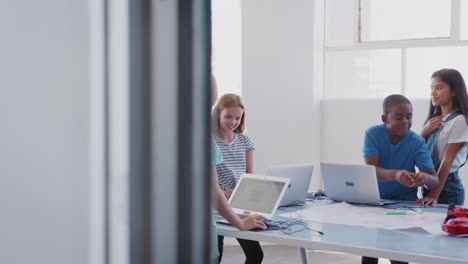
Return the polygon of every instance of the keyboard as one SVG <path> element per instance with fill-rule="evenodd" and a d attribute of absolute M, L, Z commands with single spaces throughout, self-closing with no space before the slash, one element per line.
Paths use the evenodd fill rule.
<path fill-rule="evenodd" d="M 267 228 L 265 229 L 256 229 L 251 231 L 256 231 L 273 230 L 277 230 L 281 229 L 281 226 L 272 222 L 273 221 L 265 221 L 264 223 L 266 224 Z M 228 224 L 230 225 L 230 223 L 222 216 L 218 213 L 214 213 L 214 220 L 219 223 Z M 238 213 L 238 216 L 242 219 L 246 218 L 248 216 L 244 215 L 239 215 Z"/>

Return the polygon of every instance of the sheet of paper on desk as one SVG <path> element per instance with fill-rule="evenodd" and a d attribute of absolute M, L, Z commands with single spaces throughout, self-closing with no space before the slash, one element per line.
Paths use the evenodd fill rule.
<path fill-rule="evenodd" d="M 421 214 L 411 211 L 406 211 L 405 215 L 392 214 L 388 215 L 387 212 L 395 212 L 395 209 L 386 209 L 378 207 L 356 206 L 343 202 L 324 206 L 314 207 L 302 210 L 300 216 L 302 220 L 316 221 L 319 222 L 369 227 L 389 229 L 393 230 L 402 229 L 410 229 L 416 227 L 420 227 L 433 234 L 441 235 L 446 233 L 441 230 L 441 224 L 445 217 L 444 214 L 425 212 Z M 280 216 L 290 218 L 298 218 L 298 213 L 286 213 Z"/>

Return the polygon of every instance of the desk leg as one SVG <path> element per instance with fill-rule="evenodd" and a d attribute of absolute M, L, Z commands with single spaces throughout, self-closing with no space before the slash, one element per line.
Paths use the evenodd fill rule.
<path fill-rule="evenodd" d="M 301 262 L 302 264 L 306 264 L 310 263 L 308 261 L 307 249 L 305 248 L 299 248 L 299 252 L 301 257 Z"/>

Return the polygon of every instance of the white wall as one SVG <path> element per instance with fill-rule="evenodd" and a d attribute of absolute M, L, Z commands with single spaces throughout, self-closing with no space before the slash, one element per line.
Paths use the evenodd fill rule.
<path fill-rule="evenodd" d="M 0 34 L 1 38 L 0 61 L 0 122 L 1 126 L 0 151 L 0 263 L 35 263 L 80 264 L 88 262 L 88 180 L 88 163 L 87 158 L 88 144 L 88 94 L 87 1 L 47 0 L 45 1 L 1 1 L 0 6 Z"/>
<path fill-rule="evenodd" d="M 242 93 L 246 103 L 246 115 L 247 133 L 253 138 L 256 149 L 255 154 L 255 173 L 264 173 L 269 166 L 276 165 L 312 163 L 317 164 L 320 160 L 320 114 L 319 102 L 321 95 L 321 85 L 314 86 L 315 79 L 314 72 L 314 51 L 320 44 L 320 40 L 314 39 L 314 20 L 318 18 L 314 15 L 316 2 L 307 0 L 301 0 L 292 2 L 276 0 L 264 0 L 250 1 L 242 1 Z"/>

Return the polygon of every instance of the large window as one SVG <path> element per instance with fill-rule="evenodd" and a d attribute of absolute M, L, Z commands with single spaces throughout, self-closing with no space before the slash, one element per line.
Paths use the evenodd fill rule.
<path fill-rule="evenodd" d="M 212 0 L 212 61 L 213 73 L 217 79 L 219 96 L 226 93 L 232 93 L 241 94 L 241 19 L 241 11 L 240 0 Z"/>
<path fill-rule="evenodd" d="M 460 14 L 461 22 L 460 38 L 463 40 L 468 40 L 468 0 L 461 0 Z"/>
<path fill-rule="evenodd" d="M 429 81 L 431 73 L 442 68 L 457 68 L 468 80 L 468 0 L 335 0 L 326 2 L 325 41 L 325 89 L 324 94 L 326 98 L 380 98 L 393 93 L 401 93 L 413 98 L 427 98 L 429 94 Z"/>
<path fill-rule="evenodd" d="M 407 95 L 411 97 L 419 97 L 422 95 L 427 98 L 429 94 L 429 82 L 428 80 L 435 69 L 448 68 L 454 68 L 460 71 L 466 80 L 468 81 L 468 46 L 455 46 L 451 47 L 438 47 L 416 48 L 408 48 L 406 53 L 407 69 L 406 67 Z"/>
<path fill-rule="evenodd" d="M 399 40 L 404 39 L 433 38 L 450 37 L 451 9 L 451 2 L 448 0 L 362 0 L 360 3 L 360 41 L 367 41 Z"/>
<path fill-rule="evenodd" d="M 389 93 L 398 93 L 401 85 L 401 72 L 398 70 L 401 64 L 401 51 L 397 49 L 384 49 L 380 50 L 367 50 L 345 51 L 332 51 L 327 53 L 325 70 L 326 72 L 327 96 L 335 98 L 340 97 L 359 98 L 384 96 Z M 362 87 L 368 87 L 368 89 L 362 89 Z"/>

